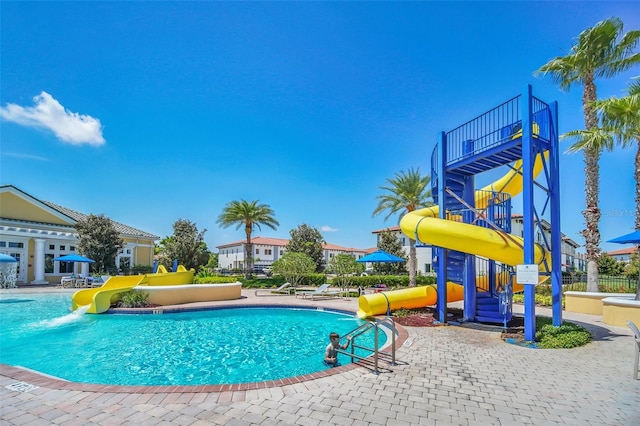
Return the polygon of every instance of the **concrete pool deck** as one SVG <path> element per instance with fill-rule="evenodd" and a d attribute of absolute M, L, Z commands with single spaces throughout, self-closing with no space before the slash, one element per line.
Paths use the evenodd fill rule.
<path fill-rule="evenodd" d="M 321 374 L 292 381 L 244 388 L 216 390 L 204 387 L 175 387 L 168 389 L 153 387 L 131 387 L 127 390 L 66 382 L 14 367 L 0 365 L 0 424 L 17 425 L 59 424 L 72 425 L 195 425 L 223 424 L 238 425 L 413 425 L 423 424 L 486 425 L 540 424 L 551 425 L 635 425 L 640 424 L 640 380 L 633 380 L 632 369 L 634 343 L 630 329 L 604 324 L 600 316 L 563 312 L 564 319 L 579 323 L 592 331 L 595 341 L 583 347 L 569 350 L 537 350 L 504 343 L 500 338 L 499 328 L 478 326 L 404 327 L 404 344 L 397 349 L 397 364 L 377 375 L 362 366 L 346 366 L 333 369 L 330 375 Z M 193 305 L 273 305 L 316 306 L 353 312 L 357 311 L 357 299 L 299 299 L 292 296 L 255 296 L 254 290 L 242 290 L 243 298 L 235 301 L 188 304 Z M 69 290 L 22 287 L 18 289 L 0 290 L 2 294 Z M 536 308 L 537 315 L 551 315 L 548 309 Z M 35 390 L 21 387 L 35 384 Z"/>

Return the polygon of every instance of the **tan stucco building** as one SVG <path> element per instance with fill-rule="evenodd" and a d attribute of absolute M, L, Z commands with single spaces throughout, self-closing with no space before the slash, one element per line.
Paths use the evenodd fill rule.
<path fill-rule="evenodd" d="M 76 253 L 79 240 L 74 226 L 76 222 L 84 220 L 88 215 L 58 205 L 48 201 L 43 201 L 11 185 L 0 185 L 0 253 L 8 254 L 18 260 L 18 272 L 17 283 L 34 284 L 59 283 L 62 276 L 68 276 L 72 274 L 88 275 L 89 268 L 87 263 L 72 263 L 53 261 L 53 259 L 64 255 Z M 115 227 L 125 243 L 116 259 L 116 265 L 121 268 L 129 268 L 135 265 L 153 265 L 154 244 L 159 237 L 150 233 L 113 221 Z"/>

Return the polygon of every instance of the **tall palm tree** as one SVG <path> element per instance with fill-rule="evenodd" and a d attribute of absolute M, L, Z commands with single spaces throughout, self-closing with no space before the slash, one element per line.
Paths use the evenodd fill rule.
<path fill-rule="evenodd" d="M 535 74 L 549 74 L 562 90 L 568 90 L 573 84 L 582 84 L 583 88 L 582 98 L 585 127 L 587 131 L 591 131 L 598 126 L 598 117 L 594 103 L 597 99 L 595 79 L 601 77 L 611 77 L 640 62 L 640 54 L 633 52 L 640 36 L 640 31 L 630 31 L 622 36 L 623 22 L 617 18 L 609 18 L 580 33 L 577 42 L 566 56 L 554 58 L 540 68 Z M 588 278 L 587 291 L 598 291 L 598 269 L 597 262 L 600 252 L 599 245 L 600 241 L 599 222 L 601 214 L 599 206 L 599 159 L 602 147 L 594 144 L 588 144 L 583 147 L 585 166 L 585 186 L 586 204 L 584 214 L 586 229 L 581 232 L 585 239 Z"/>
<path fill-rule="evenodd" d="M 635 201 L 636 205 L 635 220 L 635 230 L 640 229 L 640 80 L 635 80 L 629 86 L 628 95 L 621 98 L 613 97 L 595 102 L 594 105 L 601 119 L 601 126 L 588 131 L 582 130 L 575 130 L 566 135 L 578 140 L 571 148 L 572 151 L 580 150 L 589 145 L 594 145 L 610 151 L 614 149 L 616 144 L 624 148 L 636 145 L 634 174 L 635 182 Z M 640 285 L 636 293 L 636 300 L 640 300 Z"/>
<path fill-rule="evenodd" d="M 427 207 L 434 204 L 428 200 L 431 198 L 431 191 L 429 187 L 430 179 L 429 175 L 421 176 L 419 169 L 411 169 L 394 174 L 394 178 L 386 179 L 387 185 L 378 188 L 387 192 L 375 198 L 379 200 L 377 206 L 374 210 L 373 217 L 387 210 L 386 220 L 393 215 L 400 213 L 399 219 L 405 214 L 420 208 Z M 410 279 L 408 284 L 413 288 L 416 284 L 416 268 L 417 262 L 416 257 L 415 240 L 410 238 L 409 264 L 408 266 Z"/>
<path fill-rule="evenodd" d="M 249 202 L 243 199 L 239 201 L 232 201 L 227 204 L 217 219 L 217 223 L 225 228 L 235 224 L 237 230 L 243 225 L 246 237 L 245 252 L 246 277 L 251 278 L 253 267 L 253 255 L 251 237 L 254 228 L 261 229 L 261 225 L 265 225 L 275 230 L 280 223 L 274 218 L 274 212 L 267 204 L 261 204 L 256 200 Z"/>

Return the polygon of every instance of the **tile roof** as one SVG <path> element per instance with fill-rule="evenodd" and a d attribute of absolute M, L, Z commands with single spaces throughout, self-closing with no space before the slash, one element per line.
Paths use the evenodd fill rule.
<path fill-rule="evenodd" d="M 115 228 L 120 234 L 131 237 L 141 237 L 156 240 L 161 238 L 158 236 L 127 225 L 111 220 Z M 48 201 L 39 200 L 44 204 L 78 222 L 86 219 L 88 215 Z"/>
<path fill-rule="evenodd" d="M 402 230 L 401 229 L 400 226 L 393 226 L 373 231 L 371 232 L 374 234 L 391 231 L 393 232 Z"/>
<path fill-rule="evenodd" d="M 637 251 L 636 247 L 627 247 L 629 248 L 625 248 L 607 252 L 608 256 L 620 255 L 631 254 L 637 252 Z"/>
<path fill-rule="evenodd" d="M 287 239 L 273 238 L 258 236 L 252 237 L 251 241 L 253 245 L 267 245 L 271 246 L 284 247 L 288 244 L 289 240 Z M 336 250 L 348 252 L 366 252 L 366 250 L 355 248 L 349 248 L 333 244 L 327 243 L 322 247 L 326 250 Z M 244 240 L 240 240 L 216 246 L 216 248 L 221 249 L 229 247 L 238 246 L 242 246 L 247 241 L 243 239 Z"/>

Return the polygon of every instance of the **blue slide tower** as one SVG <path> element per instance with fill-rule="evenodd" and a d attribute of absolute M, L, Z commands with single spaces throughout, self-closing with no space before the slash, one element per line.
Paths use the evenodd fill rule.
<path fill-rule="evenodd" d="M 557 102 L 546 103 L 532 95 L 532 88 L 529 84 L 521 94 L 450 131 L 441 133 L 440 141 L 434 150 L 431 161 L 432 193 L 442 219 L 451 219 L 496 230 L 506 238 L 510 238 L 512 194 L 500 192 L 500 188 L 492 188 L 486 198 L 492 200 L 480 208 L 476 207 L 475 178 L 478 174 L 502 167 L 510 167 L 522 182 L 521 190 L 523 225 L 523 256 L 518 265 L 535 265 L 535 244 L 545 247 L 552 259 L 545 258 L 539 266 L 541 276 L 547 275 L 552 285 L 553 324 L 559 326 L 562 322 L 561 237 L 560 224 L 558 118 Z M 447 281 L 464 285 L 464 321 L 507 323 L 511 318 L 512 286 L 515 276 L 515 265 L 508 265 L 462 252 L 435 246 L 434 265 L 437 275 L 439 319 L 447 320 Z M 533 342 L 535 335 L 535 289 L 533 285 L 525 285 L 525 339 Z M 535 161 L 542 161 L 541 171 L 535 176 Z M 542 228 L 543 222 L 550 227 L 550 239 Z M 522 165 L 520 169 L 515 169 L 513 164 L 520 161 Z"/>

